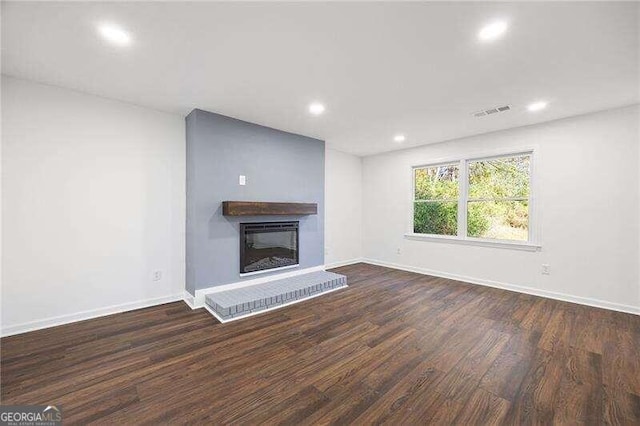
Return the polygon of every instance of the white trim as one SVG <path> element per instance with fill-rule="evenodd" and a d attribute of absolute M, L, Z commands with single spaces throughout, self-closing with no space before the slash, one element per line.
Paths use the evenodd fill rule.
<path fill-rule="evenodd" d="M 3 327 L 0 333 L 2 337 L 4 337 L 57 326 L 95 318 L 134 310 L 183 300 L 183 294 L 173 295 L 116 305 L 59 316 Z"/>
<path fill-rule="evenodd" d="M 539 150 L 539 145 L 527 145 L 511 149 L 510 148 L 504 149 L 497 149 L 485 151 L 475 151 L 469 155 L 461 156 L 460 155 L 435 159 L 429 162 L 411 166 L 411 169 L 425 168 L 459 163 L 463 160 L 469 161 L 473 161 L 485 159 L 491 159 L 514 156 L 521 154 L 534 153 Z"/>
<path fill-rule="evenodd" d="M 538 251 L 542 249 L 541 245 L 525 242 L 506 240 L 496 240 L 473 238 L 461 238 L 456 236 L 436 235 L 413 233 L 405 233 L 404 237 L 408 239 L 446 243 L 460 244 L 465 245 L 481 246 L 497 248 L 530 251 Z"/>
<path fill-rule="evenodd" d="M 458 216 L 457 239 L 464 239 L 468 238 L 467 231 L 468 233 L 468 203 L 469 187 L 468 183 L 469 173 L 469 161 L 465 159 L 460 160 L 459 181 L 459 196 L 457 208 L 458 212 Z"/>
<path fill-rule="evenodd" d="M 470 277 L 422 268 L 410 266 L 402 265 L 394 263 L 364 258 L 362 261 L 369 264 L 391 268 L 426 275 L 434 276 L 444 278 L 511 291 L 557 300 L 600 308 L 632 314 L 640 315 L 640 306 L 635 306 L 622 304 L 596 299 L 570 295 L 562 293 L 547 291 L 524 286 L 503 283 L 495 281 Z"/>
<path fill-rule="evenodd" d="M 437 167 L 454 166 L 455 166 L 459 165 L 460 159 L 456 158 L 448 161 L 438 161 L 429 163 L 422 165 L 412 166 L 413 170 L 422 169 Z"/>
<path fill-rule="evenodd" d="M 333 262 L 328 264 L 325 264 L 325 269 L 329 269 L 341 267 L 363 262 L 363 257 L 358 258 L 351 259 L 349 260 Z"/>
<path fill-rule="evenodd" d="M 226 323 L 249 317 L 258 315 L 294 304 L 320 296 L 336 291 L 348 288 L 348 285 L 346 285 L 341 287 L 335 288 L 321 292 L 299 299 L 293 300 L 293 301 L 278 305 L 256 312 L 252 312 L 239 316 L 226 319 L 221 318 L 215 311 L 205 304 L 204 308 L 210 313 L 219 321 L 222 323 Z"/>
<path fill-rule="evenodd" d="M 195 291 L 194 306 L 196 308 L 204 307 L 205 303 L 205 295 L 211 293 L 215 293 L 260 284 L 276 280 L 318 271 L 322 271 L 326 268 L 323 264 L 318 266 L 272 275 L 257 278 L 249 280 L 240 281 L 202 289 L 198 289 Z"/>
<path fill-rule="evenodd" d="M 194 296 L 189 293 L 189 292 L 185 290 L 183 294 L 183 300 L 192 310 L 195 309 L 196 309 L 195 303 Z"/>
<path fill-rule="evenodd" d="M 293 264 L 295 265 L 290 265 L 273 268 L 266 269 L 245 273 L 240 273 L 239 276 L 241 277 L 250 276 L 254 275 L 267 273 L 272 272 L 276 272 L 281 270 L 290 269 L 294 268 L 299 267 L 299 264 Z"/>
<path fill-rule="evenodd" d="M 517 201 L 525 201 L 530 202 L 530 198 L 516 197 L 506 197 L 504 198 L 467 198 L 467 202 L 496 202 Z M 420 201 L 415 201 L 418 202 Z"/>

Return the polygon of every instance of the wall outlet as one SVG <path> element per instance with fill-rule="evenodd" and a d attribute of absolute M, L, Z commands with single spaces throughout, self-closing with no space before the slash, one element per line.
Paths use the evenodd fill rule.
<path fill-rule="evenodd" d="M 153 282 L 154 281 L 160 281 L 162 278 L 162 271 L 154 271 L 152 275 Z"/>
<path fill-rule="evenodd" d="M 550 275 L 550 265 L 548 264 L 542 264 L 541 273 L 544 275 Z"/>
<path fill-rule="evenodd" d="M 239 185 L 243 186 L 246 185 L 246 176 L 244 175 L 240 175 L 239 178 Z"/>
<path fill-rule="evenodd" d="M 397 248 L 396 253 L 398 255 L 402 254 L 401 253 L 401 249 L 399 248 Z"/>
<path fill-rule="evenodd" d="M 325 247 L 324 252 L 325 255 L 329 255 L 329 248 Z"/>

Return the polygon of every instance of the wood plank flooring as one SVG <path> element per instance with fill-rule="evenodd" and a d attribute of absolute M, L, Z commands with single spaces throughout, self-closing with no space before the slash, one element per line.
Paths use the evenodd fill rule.
<path fill-rule="evenodd" d="M 359 263 L 334 270 L 348 276 L 350 288 L 234 323 L 220 324 L 203 309 L 191 311 L 182 301 L 1 339 L 1 404 L 61 404 L 66 424 L 188 424 L 551 424 L 640 424 L 640 317 Z"/>

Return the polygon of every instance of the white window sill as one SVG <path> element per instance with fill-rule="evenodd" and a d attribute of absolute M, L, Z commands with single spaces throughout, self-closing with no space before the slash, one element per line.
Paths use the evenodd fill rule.
<path fill-rule="evenodd" d="M 405 233 L 404 237 L 408 239 L 434 242 L 447 243 L 488 247 L 527 251 L 537 251 L 541 250 L 541 245 L 527 242 L 511 241 L 503 241 L 483 239 L 473 238 L 463 239 L 456 236 L 447 236 L 412 233 Z"/>

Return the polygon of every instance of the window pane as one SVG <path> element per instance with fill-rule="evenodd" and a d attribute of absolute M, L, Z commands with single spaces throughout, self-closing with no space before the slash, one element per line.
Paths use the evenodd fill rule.
<path fill-rule="evenodd" d="M 414 174 L 415 200 L 458 200 L 459 186 L 458 182 L 459 176 L 459 165 L 445 165 L 423 168 L 419 169 L 415 169 Z"/>
<path fill-rule="evenodd" d="M 457 226 L 458 202 L 414 202 L 414 233 L 445 235 L 457 235 Z"/>
<path fill-rule="evenodd" d="M 528 232 L 529 210 L 527 201 L 479 201 L 468 203 L 467 224 L 467 233 L 469 237 L 473 237 L 493 239 L 528 241 Z"/>
<path fill-rule="evenodd" d="M 514 197 L 528 198 L 529 194 L 530 166 L 530 155 L 524 155 L 522 156 L 510 157 L 479 161 L 473 161 L 469 163 L 469 198 L 476 199 L 484 199 Z"/>

